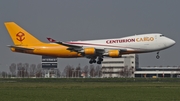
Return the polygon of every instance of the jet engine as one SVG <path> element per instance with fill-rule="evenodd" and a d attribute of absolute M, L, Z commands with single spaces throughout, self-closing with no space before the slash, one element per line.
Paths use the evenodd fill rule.
<path fill-rule="evenodd" d="M 95 48 L 85 48 L 84 51 L 85 55 L 94 55 L 96 51 Z"/>
<path fill-rule="evenodd" d="M 120 51 L 118 50 L 110 50 L 108 53 L 109 57 L 114 57 L 114 58 L 122 56 L 120 54 Z"/>

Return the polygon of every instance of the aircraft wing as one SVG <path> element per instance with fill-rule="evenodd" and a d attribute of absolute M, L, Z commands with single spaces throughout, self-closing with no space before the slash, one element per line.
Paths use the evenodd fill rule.
<path fill-rule="evenodd" d="M 61 41 L 57 41 L 54 39 L 47 37 L 49 38 L 47 38 L 49 42 L 55 43 L 65 46 L 69 47 L 67 48 L 68 50 L 78 52 L 83 49 L 82 46 L 79 46 L 66 43 Z"/>
<path fill-rule="evenodd" d="M 59 41 L 60 42 L 55 42 L 55 43 L 63 45 L 68 47 L 75 48 L 82 48 L 83 46 L 72 45 L 72 44 L 67 43 Z"/>
<path fill-rule="evenodd" d="M 82 53 L 83 47 L 84 46 L 80 46 L 67 43 L 61 42 L 55 42 L 57 43 L 68 47 L 70 47 L 66 49 L 77 52 Z M 103 49 L 95 49 L 96 51 L 96 53 L 101 54 L 103 54 L 105 50 Z"/>
<path fill-rule="evenodd" d="M 79 51 L 83 50 L 83 46 L 79 46 L 70 44 L 63 42 L 59 42 L 61 41 L 55 43 L 65 46 L 69 47 L 66 49 L 68 50 L 77 52 L 81 52 Z"/>
<path fill-rule="evenodd" d="M 67 43 L 61 42 L 55 42 L 57 43 L 68 47 L 67 50 L 74 51 L 82 54 L 83 56 L 84 51 L 82 50 L 84 50 L 83 46 L 79 46 Z M 102 55 L 106 52 L 105 51 L 104 49 L 94 49 L 96 50 L 96 54 L 98 55 Z"/>
<path fill-rule="evenodd" d="M 67 43 L 61 41 L 57 41 L 54 39 L 47 37 L 48 41 L 54 43 L 60 44 L 61 45 L 69 47 L 67 49 L 67 50 L 74 51 L 80 53 L 82 53 L 83 47 L 84 46 L 75 45 Z M 99 54 L 103 54 L 105 50 L 103 49 L 96 49 L 96 52 Z"/>
<path fill-rule="evenodd" d="M 50 42 L 60 44 L 61 45 L 69 47 L 66 49 L 68 50 L 76 52 L 81 53 L 83 54 L 84 50 L 85 47 L 84 47 L 80 45 L 75 45 L 73 44 L 60 41 L 57 41 L 51 38 L 47 38 Z M 117 48 L 113 49 L 112 48 L 110 49 L 106 49 L 102 48 L 104 49 L 96 48 L 95 47 L 96 53 L 96 55 L 100 55 L 100 56 L 104 55 L 104 56 L 108 54 L 107 51 L 112 50 L 118 50 L 120 52 L 121 50 L 121 53 L 125 53 L 129 52 L 125 49 L 115 49 Z"/>
<path fill-rule="evenodd" d="M 8 45 L 8 47 L 17 49 L 22 50 L 35 50 L 32 48 L 25 48 L 20 46 L 16 46 Z"/>

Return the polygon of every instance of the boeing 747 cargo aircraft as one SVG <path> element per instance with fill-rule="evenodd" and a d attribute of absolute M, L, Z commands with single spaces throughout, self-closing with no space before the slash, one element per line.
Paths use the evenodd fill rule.
<path fill-rule="evenodd" d="M 116 58 L 120 57 L 124 54 L 131 54 L 142 53 L 153 52 L 157 52 L 157 54 L 156 58 L 159 58 L 159 51 L 165 49 L 169 48 L 175 44 L 175 41 L 159 33 L 155 33 L 136 35 L 119 38 L 104 39 L 94 40 L 77 41 L 73 41 L 65 42 L 57 41 L 51 38 L 48 38 L 50 42 L 51 43 L 46 43 L 42 42 L 29 33 L 25 30 L 13 22 L 5 22 L 5 25 L 9 34 L 11 37 L 14 43 L 14 45 L 8 45 L 13 52 L 28 53 L 26 54 L 44 55 L 51 56 L 61 58 L 71 58 L 84 57 L 90 59 L 89 63 L 91 64 L 94 63 L 101 64 L 101 61 L 102 63 L 104 57 L 109 57 Z"/>

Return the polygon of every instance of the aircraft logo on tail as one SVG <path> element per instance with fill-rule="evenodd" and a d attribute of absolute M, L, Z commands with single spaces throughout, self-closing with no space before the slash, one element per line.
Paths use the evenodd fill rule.
<path fill-rule="evenodd" d="M 55 42 L 57 41 L 53 39 L 48 37 L 49 38 L 47 38 L 49 42 Z"/>
<path fill-rule="evenodd" d="M 17 38 L 16 39 L 21 42 L 25 39 L 25 34 L 21 32 L 18 32 L 16 35 Z"/>

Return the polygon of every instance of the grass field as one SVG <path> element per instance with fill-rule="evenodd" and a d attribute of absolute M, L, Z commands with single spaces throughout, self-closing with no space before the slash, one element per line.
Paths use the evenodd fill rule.
<path fill-rule="evenodd" d="M 118 79 L 119 78 L 113 79 L 84 79 L 80 78 L 82 79 L 0 79 L 0 101 L 180 101 L 180 80 L 178 79 L 166 78 L 168 79 L 145 79 L 141 78 L 137 79 L 122 79 L 124 78 Z"/>

